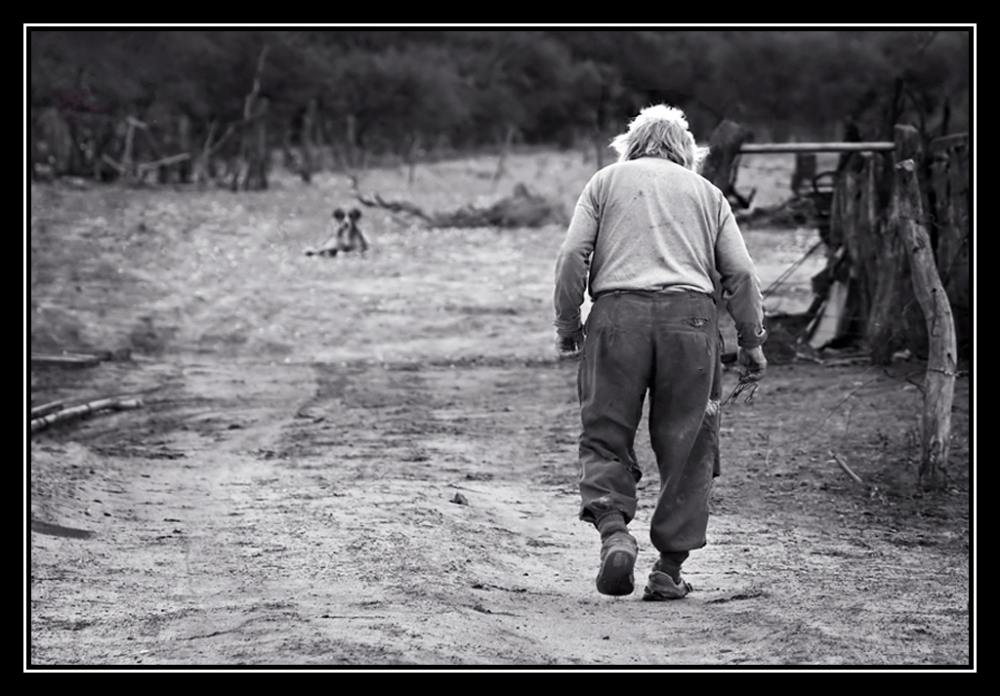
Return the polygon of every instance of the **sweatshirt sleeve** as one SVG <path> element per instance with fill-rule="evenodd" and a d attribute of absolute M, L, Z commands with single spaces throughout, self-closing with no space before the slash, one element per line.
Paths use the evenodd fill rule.
<path fill-rule="evenodd" d="M 555 272 L 555 290 L 554 295 L 555 317 L 554 324 L 559 335 L 568 337 L 577 335 L 582 331 L 581 308 L 584 299 L 592 254 L 594 250 L 599 224 L 599 211 L 593 199 L 593 179 L 585 188 L 577 204 L 564 241 L 557 258 Z"/>
<path fill-rule="evenodd" d="M 767 333 L 763 325 L 763 299 L 755 266 L 746 248 L 743 237 L 727 200 L 721 195 L 720 230 L 715 246 L 716 267 L 720 275 L 726 307 L 736 324 L 738 346 L 745 348 L 757 347 L 765 342 Z"/>

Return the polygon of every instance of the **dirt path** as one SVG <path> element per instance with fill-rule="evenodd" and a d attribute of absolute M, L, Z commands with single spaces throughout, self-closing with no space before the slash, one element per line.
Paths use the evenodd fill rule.
<path fill-rule="evenodd" d="M 366 259 L 308 260 L 298 252 L 315 239 L 311 226 L 343 184 L 332 179 L 304 193 L 290 183 L 258 198 L 218 193 L 79 191 L 47 187 L 32 190 L 31 347 L 132 348 L 132 358 L 82 370 L 31 369 L 32 400 L 85 399 L 115 393 L 143 394 L 146 406 L 50 428 L 30 439 L 28 667 L 451 666 L 804 666 L 970 667 L 970 624 L 968 379 L 959 380 L 951 489 L 922 497 L 912 487 L 920 363 L 902 362 L 883 372 L 861 365 L 775 364 L 752 404 L 727 405 L 723 420 L 723 472 L 714 495 L 709 547 L 692 554 L 687 573 L 697 592 L 680 602 L 654 604 L 596 594 L 597 535 L 577 519 L 575 366 L 554 361 L 548 303 L 552 262 L 561 231 L 416 231 L 368 216 L 373 248 Z M 642 575 L 655 558 L 645 531 L 658 482 L 643 432 L 636 448 L 646 474 L 636 523 Z M 859 487 L 828 461 L 831 450 L 845 458 L 871 488 Z M 785 237 L 751 251 L 782 269 Z"/>

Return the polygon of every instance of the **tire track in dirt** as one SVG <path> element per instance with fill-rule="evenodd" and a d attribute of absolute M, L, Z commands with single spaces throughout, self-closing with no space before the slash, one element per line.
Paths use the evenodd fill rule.
<path fill-rule="evenodd" d="M 639 540 L 638 593 L 626 598 L 600 597 L 593 588 L 599 544 L 595 531 L 577 520 L 574 367 L 566 365 L 239 365 L 198 361 L 183 365 L 184 396 L 175 407 L 173 431 L 166 413 L 157 414 L 163 451 L 184 453 L 177 458 L 107 457 L 99 460 L 85 444 L 60 445 L 64 455 L 96 473 L 79 488 L 77 498 L 99 497 L 109 512 L 89 541 L 37 536 L 33 621 L 46 638 L 33 644 L 33 660 L 89 664 L 222 665 L 814 665 L 950 663 L 967 659 L 961 621 L 968 616 L 967 568 L 950 566 L 948 544 L 929 545 L 919 559 L 873 527 L 859 528 L 828 507 L 817 506 L 812 527 L 776 510 L 819 500 L 781 487 L 747 469 L 764 444 L 750 437 L 751 451 L 737 455 L 759 412 L 748 407 L 727 411 L 722 495 L 709 527 L 709 546 L 693 553 L 685 569 L 696 591 L 683 602 L 652 604 L 640 601 L 642 583 L 655 555 L 645 536 L 657 482 L 647 454 L 639 510 L 633 527 Z M 100 587 L 66 581 L 87 578 L 94 563 L 103 568 Z M 642 428 L 636 451 L 648 450 Z M 914 647 L 914 636 L 934 637 Z M 451 502 L 461 492 L 469 505 Z M 882 598 L 891 585 L 895 601 Z"/>

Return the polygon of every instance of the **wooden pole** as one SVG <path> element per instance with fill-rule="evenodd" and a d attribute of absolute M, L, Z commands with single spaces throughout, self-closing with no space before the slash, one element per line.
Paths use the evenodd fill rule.
<path fill-rule="evenodd" d="M 873 365 L 887 365 L 892 361 L 893 353 L 906 347 L 917 355 L 924 357 L 927 345 L 926 324 L 913 289 L 912 266 L 898 216 L 879 213 L 879 209 L 887 209 L 890 202 L 887 194 L 885 207 L 878 203 L 881 182 L 885 180 L 886 194 L 895 189 L 893 181 L 899 177 L 895 170 L 887 169 L 888 177 L 872 171 L 866 186 L 869 198 L 863 206 L 874 221 L 874 225 L 867 234 L 873 239 L 872 252 L 878 263 L 867 268 L 872 296 L 867 322 L 866 337 Z M 900 125 L 895 128 L 894 134 L 896 146 L 893 156 L 894 164 L 909 159 L 915 163 L 923 161 L 923 148 L 919 132 L 911 126 Z M 869 158 L 871 163 L 881 164 L 884 158 L 879 155 L 860 155 L 855 158 Z M 922 209 L 927 210 L 925 197 L 921 194 Z"/>
<path fill-rule="evenodd" d="M 914 291 L 925 317 L 929 338 L 929 352 L 924 393 L 924 409 L 921 422 L 922 438 L 922 456 L 919 471 L 919 482 L 925 489 L 939 489 L 945 484 L 950 445 L 951 412 L 953 402 L 957 352 L 954 322 L 949 301 L 937 271 L 930 239 L 924 221 L 921 193 L 913 160 L 908 159 L 896 164 L 897 182 L 894 190 L 895 208 L 911 265 Z"/>
<path fill-rule="evenodd" d="M 34 433 L 58 422 L 95 413 L 104 410 L 119 410 L 141 408 L 144 402 L 136 398 L 106 398 L 75 406 L 66 408 L 41 416 L 32 418 L 30 422 L 30 432 Z"/>
<path fill-rule="evenodd" d="M 63 408 L 63 402 L 58 400 L 56 401 L 47 403 L 36 407 L 31 407 L 30 414 L 31 419 L 35 419 L 40 417 L 45 416 L 60 410 Z"/>
<path fill-rule="evenodd" d="M 874 142 L 834 142 L 812 143 L 745 143 L 740 146 L 739 154 L 768 154 L 791 153 L 842 152 L 866 152 L 893 151 L 896 147 L 895 142 L 883 141 Z"/>
<path fill-rule="evenodd" d="M 65 353 L 59 355 L 39 353 L 32 352 L 31 357 L 31 366 L 47 366 L 52 365 L 62 367 L 90 367 L 98 365 L 102 360 L 99 356 L 87 354 Z"/>
<path fill-rule="evenodd" d="M 863 152 L 856 155 L 856 160 L 860 166 L 859 171 L 850 166 L 840 173 L 839 185 L 842 186 L 844 223 L 842 229 L 844 241 L 851 259 L 851 280 L 856 303 L 852 320 L 857 322 L 858 330 L 866 335 L 880 279 L 881 227 L 878 220 L 876 180 L 880 173 L 881 158 L 870 153 Z"/>
<path fill-rule="evenodd" d="M 949 297 L 956 325 L 956 336 L 959 349 L 959 359 L 971 357 L 971 311 L 970 222 L 969 149 L 968 134 L 937 139 L 931 142 L 931 177 L 935 206 L 934 210 L 936 255 L 940 277 Z"/>
<path fill-rule="evenodd" d="M 857 155 L 862 161 L 862 169 L 859 176 L 859 195 L 857 211 L 857 219 L 859 227 L 858 236 L 857 261 L 863 269 L 863 279 L 862 288 L 864 313 L 859 317 L 863 326 L 867 325 L 870 314 L 873 297 L 876 293 L 879 280 L 879 253 L 881 246 L 882 226 L 879 219 L 878 180 L 882 174 L 882 156 L 867 152 Z"/>

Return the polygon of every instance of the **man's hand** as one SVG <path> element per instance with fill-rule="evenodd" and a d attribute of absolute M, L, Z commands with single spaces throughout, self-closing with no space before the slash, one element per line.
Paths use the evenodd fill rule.
<path fill-rule="evenodd" d="M 750 382 L 759 382 L 763 377 L 767 366 L 767 362 L 761 346 L 750 348 L 739 348 L 737 360 L 739 377 L 741 383 Z"/>
<path fill-rule="evenodd" d="M 556 343 L 557 351 L 560 360 L 577 360 L 581 358 L 584 336 L 581 330 L 580 332 L 569 336 L 558 335 Z"/>

